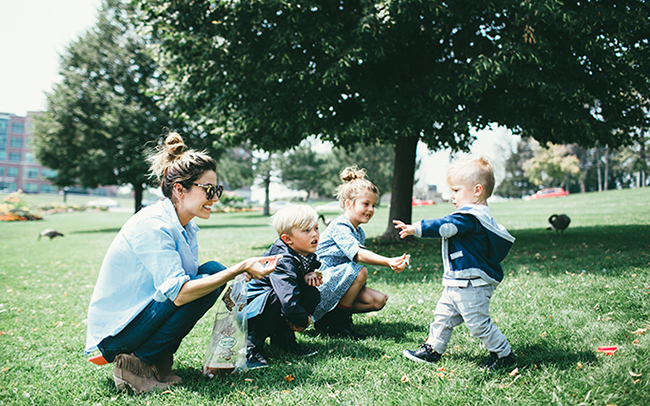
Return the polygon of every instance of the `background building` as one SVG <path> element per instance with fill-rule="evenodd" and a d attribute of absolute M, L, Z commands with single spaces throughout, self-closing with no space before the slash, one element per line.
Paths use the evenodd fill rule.
<path fill-rule="evenodd" d="M 26 193 L 59 193 L 59 189 L 46 178 L 56 175 L 56 171 L 45 167 L 36 162 L 30 148 L 30 143 L 33 137 L 32 118 L 37 112 L 28 112 L 26 117 L 0 112 L 0 192 L 9 192 L 20 190 Z M 90 190 L 76 188 L 68 190 L 69 192 L 105 196 L 117 196 L 117 186 L 109 186 Z"/>

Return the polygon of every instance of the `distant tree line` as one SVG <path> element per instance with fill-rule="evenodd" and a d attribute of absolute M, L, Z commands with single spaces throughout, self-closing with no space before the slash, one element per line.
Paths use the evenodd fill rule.
<path fill-rule="evenodd" d="M 650 185 L 650 180 L 647 176 L 650 165 L 650 156 L 647 151 L 650 144 L 650 134 L 639 137 L 633 144 L 613 149 L 606 146 L 597 145 L 591 148 L 584 148 L 577 144 L 557 145 L 552 143 L 542 147 L 537 141 L 527 138 L 521 139 L 515 149 L 505 163 L 505 177 L 494 193 L 504 197 L 522 197 L 533 193 L 542 188 L 549 187 L 562 187 L 572 193 L 581 193 L 616 189 L 645 187 Z"/>

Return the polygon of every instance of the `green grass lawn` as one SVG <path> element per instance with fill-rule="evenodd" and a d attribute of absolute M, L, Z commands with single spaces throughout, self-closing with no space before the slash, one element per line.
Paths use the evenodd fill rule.
<path fill-rule="evenodd" d="M 473 339 L 464 325 L 456 329 L 446 354 L 438 365 L 421 365 L 405 359 L 400 353 L 406 348 L 416 349 L 424 340 L 440 293 L 442 270 L 439 240 L 424 240 L 387 244 L 377 240 L 387 226 L 388 209 L 382 206 L 365 229 L 369 248 L 384 255 L 412 254 L 411 266 L 400 275 L 382 267 L 371 267 L 368 285 L 391 296 L 384 311 L 354 317 L 358 330 L 371 336 L 362 342 L 318 337 L 312 328 L 297 336 L 299 341 L 320 351 L 318 356 L 300 360 L 283 353 L 271 353 L 269 369 L 207 380 L 200 374 L 215 315 L 211 310 L 182 343 L 174 367 L 185 383 L 168 391 L 135 396 L 118 392 L 112 383 L 112 365 L 96 366 L 84 358 L 86 311 L 104 253 L 130 213 L 83 212 L 48 215 L 43 221 L 0 224 L 0 405 L 84 404 L 91 405 L 323 404 L 342 405 L 645 405 L 650 404 L 650 272 L 650 189 L 585 194 L 537 201 L 511 201 L 491 204 L 492 215 L 518 239 L 503 265 L 506 277 L 493 296 L 491 313 L 494 321 L 508 338 L 518 358 L 518 369 L 485 374 L 479 367 L 488 354 L 481 342 Z M 256 212 L 235 214 L 215 214 L 208 220 L 198 219 L 201 262 L 214 259 L 229 265 L 246 257 L 259 255 L 276 239 L 267 219 Z M 573 221 L 562 236 L 546 230 L 549 215 L 567 213 Z M 414 209 L 413 220 L 443 216 L 454 208 L 447 204 Z M 66 234 L 64 238 L 36 240 L 43 228 L 54 228 Z M 609 356 L 596 351 L 601 346 L 617 346 L 619 351 Z"/>

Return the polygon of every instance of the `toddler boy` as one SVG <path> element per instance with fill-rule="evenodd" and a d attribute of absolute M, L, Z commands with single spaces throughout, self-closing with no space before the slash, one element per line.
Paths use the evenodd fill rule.
<path fill-rule="evenodd" d="M 402 354 L 412 361 L 436 363 L 445 351 L 454 327 L 465 322 L 473 336 L 481 339 L 490 352 L 490 356 L 483 367 L 489 370 L 515 364 L 514 355 L 506 338 L 492 322 L 489 313 L 489 304 L 493 291 L 503 278 L 503 271 L 500 262 L 505 258 L 515 239 L 492 218 L 487 203 L 495 184 L 493 167 L 487 157 L 465 159 L 452 164 L 447 174 L 447 180 L 452 192 L 451 199 L 457 210 L 445 217 L 422 221 L 413 225 L 408 225 L 398 220 L 394 220 L 395 227 L 399 229 L 401 238 L 411 235 L 430 238 L 442 238 L 442 250 L 444 269 L 443 282 L 444 290 L 435 310 L 434 320 L 430 325 L 429 335 L 424 344 L 417 350 L 404 350 Z"/>
<path fill-rule="evenodd" d="M 316 351 L 297 345 L 294 332 L 301 332 L 312 323 L 311 315 L 320 301 L 320 293 L 316 287 L 322 284 L 322 278 L 317 270 L 320 266 L 315 253 L 319 239 L 318 215 L 314 209 L 307 205 L 290 205 L 279 210 L 271 219 L 271 224 L 277 232 L 279 237 L 268 251 L 262 255 L 281 256 L 274 271 L 264 278 L 250 281 L 248 285 L 248 302 L 247 309 L 248 329 L 247 366 L 252 369 L 268 367 L 267 362 L 263 354 L 263 348 L 266 338 L 270 337 L 272 347 L 281 349 L 302 357 L 316 355 Z"/>

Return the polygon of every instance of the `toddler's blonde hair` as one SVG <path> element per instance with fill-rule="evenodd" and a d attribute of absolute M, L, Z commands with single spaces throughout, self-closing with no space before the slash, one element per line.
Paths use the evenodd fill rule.
<path fill-rule="evenodd" d="M 452 179 L 457 179 L 463 184 L 472 187 L 477 184 L 482 184 L 484 191 L 484 198 L 486 199 L 492 195 L 495 184 L 494 170 L 493 166 L 488 157 L 484 156 L 477 157 L 469 157 L 453 162 L 447 172 L 447 181 L 450 185 Z"/>
<path fill-rule="evenodd" d="M 378 196 L 379 192 L 378 188 L 369 180 L 365 176 L 366 172 L 365 169 L 360 169 L 356 166 L 352 166 L 344 169 L 340 174 L 340 178 L 344 183 L 337 187 L 335 196 L 338 198 L 341 208 L 344 209 L 346 200 L 354 201 L 361 196 L 368 192 L 370 192 Z"/>
<path fill-rule="evenodd" d="M 290 205 L 282 208 L 271 217 L 270 223 L 280 237 L 284 234 L 290 235 L 293 230 L 298 230 L 300 231 L 312 228 L 318 225 L 318 214 L 310 205 Z"/>

